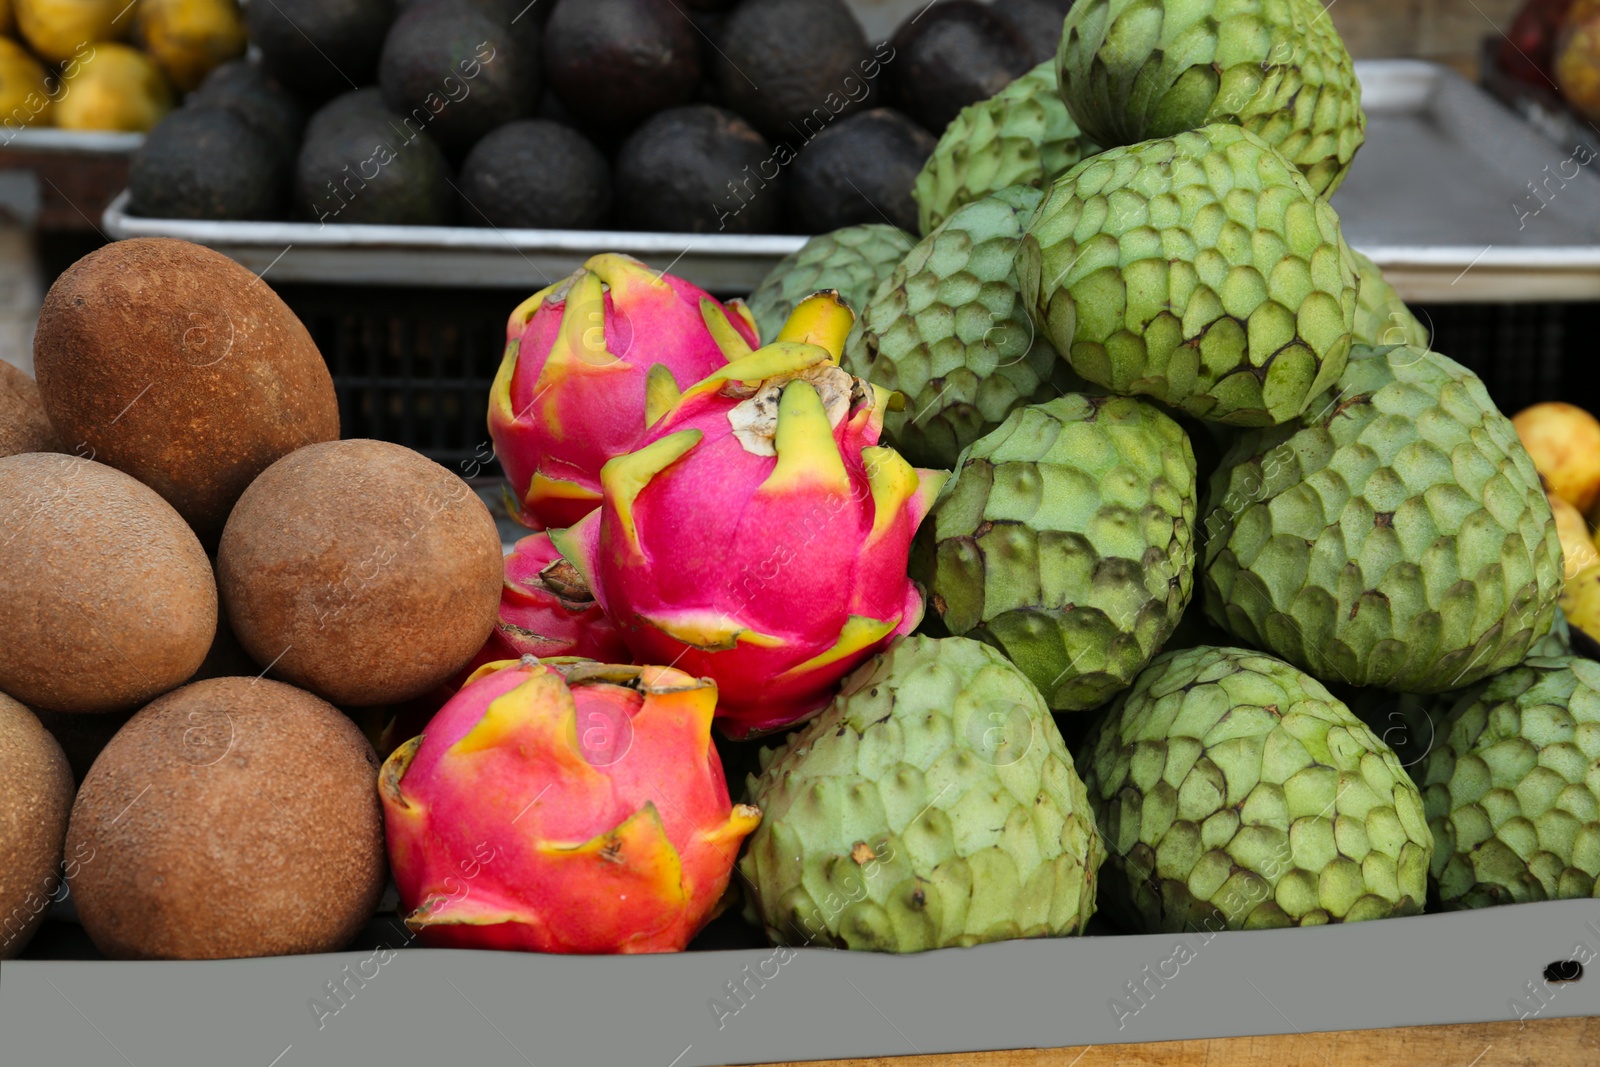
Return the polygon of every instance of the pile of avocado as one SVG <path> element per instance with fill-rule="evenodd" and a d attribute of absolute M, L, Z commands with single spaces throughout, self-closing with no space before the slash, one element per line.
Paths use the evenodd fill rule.
<path fill-rule="evenodd" d="M 946 0 L 913 14 L 888 41 L 873 45 L 842 0 L 276 0 L 246 7 L 253 57 L 221 65 L 150 134 L 132 162 L 130 211 L 146 217 L 219 220 L 289 219 L 321 223 L 808 234 L 885 220 L 910 232 L 918 230 L 912 183 L 945 126 L 963 106 L 988 97 L 1046 57 L 1072 0 Z"/>

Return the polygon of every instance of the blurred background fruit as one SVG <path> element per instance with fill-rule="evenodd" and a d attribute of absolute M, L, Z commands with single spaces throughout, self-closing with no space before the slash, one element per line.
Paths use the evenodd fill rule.
<path fill-rule="evenodd" d="M 35 53 L 49 62 L 60 63 L 76 56 L 80 58 L 97 43 L 115 40 L 125 35 L 130 27 L 130 10 L 134 5 L 127 0 L 14 0 L 16 22 L 21 34 Z"/>
<path fill-rule="evenodd" d="M 22 47 L 8 38 L 0 38 L 0 121 L 22 126 L 48 125 L 51 119 L 50 100 L 44 67 Z"/>
<path fill-rule="evenodd" d="M 172 92 L 159 68 L 143 53 L 127 45 L 103 42 L 93 46 L 92 52 L 80 62 L 67 90 L 57 101 L 53 109 L 55 124 L 63 129 L 144 132 L 154 127 L 173 106 Z"/>
<path fill-rule="evenodd" d="M 139 0 L 134 19 L 134 39 L 154 60 L 176 90 L 183 94 L 196 88 L 210 70 L 224 62 L 244 54 L 246 46 L 246 29 L 243 16 L 234 0 Z"/>
<path fill-rule="evenodd" d="M 1517 412 L 1512 421 L 1537 470 L 1552 492 L 1587 514 L 1600 496 L 1600 420 L 1581 408 L 1565 402 L 1544 402 Z"/>

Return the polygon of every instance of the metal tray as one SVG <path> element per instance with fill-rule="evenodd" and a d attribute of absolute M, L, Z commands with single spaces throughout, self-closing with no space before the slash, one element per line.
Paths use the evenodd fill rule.
<path fill-rule="evenodd" d="M 410 948 L 398 922 L 386 949 L 258 960 L 134 963 L 31 961 L 0 963 L 0 1027 L 8 1062 L 29 1064 L 301 1067 L 358 1063 L 628 1064 L 668 1067 L 1039 1048 L 1296 1033 L 1326 1051 L 1326 1031 L 1600 1015 L 1600 899 L 1567 901 L 1302 929 L 1017 941 L 901 957 L 825 949 L 713 951 L 637 957 L 575 957 Z M 1588 974 L 1573 981 L 1548 981 L 1546 968 L 1570 960 L 1589 961 Z"/>
<path fill-rule="evenodd" d="M 1335 200 L 1349 241 L 1380 264 L 1407 300 L 1435 302 L 1600 300 L 1600 162 L 1574 163 L 1540 134 L 1471 83 L 1441 65 L 1412 60 L 1358 61 L 1369 125 L 1366 144 Z M 494 285 L 539 288 L 572 271 L 588 255 L 602 251 L 627 252 L 717 292 L 740 293 L 755 287 L 776 262 L 802 245 L 802 237 L 333 225 L 275 222 L 209 222 L 143 218 L 130 215 L 122 195 L 104 213 L 104 228 L 111 237 L 170 236 L 208 245 L 279 281 L 475 287 Z M 1538 182 L 1548 182 L 1549 192 L 1532 199 Z"/>
<path fill-rule="evenodd" d="M 0 138 L 0 149 L 14 149 L 20 151 L 107 155 L 130 155 L 144 142 L 144 134 L 106 131 L 78 131 L 46 127 L 6 130 Z"/>

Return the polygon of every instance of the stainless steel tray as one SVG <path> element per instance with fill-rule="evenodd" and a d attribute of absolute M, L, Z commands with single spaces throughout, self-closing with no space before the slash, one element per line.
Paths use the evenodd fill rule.
<path fill-rule="evenodd" d="M 1576 164 L 1562 151 L 1476 86 L 1442 66 L 1410 59 L 1357 62 L 1369 122 L 1367 142 L 1335 200 L 1349 241 L 1381 265 L 1406 299 L 1434 302 L 1502 302 L 1600 299 L 1600 159 Z M 804 243 L 800 237 L 330 225 L 270 222 L 198 222 L 130 216 L 123 195 L 104 212 L 104 229 L 112 237 L 173 236 L 211 246 L 277 281 L 476 287 L 498 285 L 534 289 L 564 275 L 596 251 L 626 252 L 723 294 L 753 289 L 776 262 Z"/>
<path fill-rule="evenodd" d="M 80 131 L 41 127 L 7 130 L 0 138 L 0 150 L 11 149 L 20 151 L 94 154 L 101 155 L 129 155 L 144 142 L 144 134 L 106 131 Z"/>
<path fill-rule="evenodd" d="M 1269 931 L 1092 937 L 1008 942 L 901 957 L 827 949 L 711 951 L 635 957 L 569 957 L 502 952 L 414 949 L 397 922 L 383 950 L 217 962 L 1 962 L 0 1029 L 10 1064 L 302 1067 L 364 1063 L 457 1063 L 673 1067 L 1036 1048 L 1298 1033 L 1326 1058 L 1332 1043 L 1324 1031 L 1600 1015 L 1600 978 L 1592 972 L 1600 943 L 1600 900 L 1568 900 L 1352 924 Z M 1589 960 L 1577 981 L 1546 981 L 1550 963 Z M 1093 1062 L 1118 1062 L 1115 1051 Z"/>

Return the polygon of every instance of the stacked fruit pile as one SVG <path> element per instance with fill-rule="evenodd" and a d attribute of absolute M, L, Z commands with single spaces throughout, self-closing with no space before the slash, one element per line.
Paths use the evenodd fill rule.
<path fill-rule="evenodd" d="M 395 446 L 340 441 L 327 379 L 304 333 L 257 279 L 211 254 L 170 240 L 115 245 L 80 262 L 51 290 L 38 335 L 42 414 L 8 417 L 23 448 L 68 441 L 77 456 L 30 452 L 0 460 L 0 631 L 0 690 L 77 725 L 148 703 L 105 742 L 72 802 L 66 759 L 19 706 L 11 805 L 43 809 L 28 886 L 40 901 L 62 852 L 79 916 L 101 951 L 120 957 L 207 957 L 329 949 L 371 915 L 388 858 L 406 924 L 424 944 L 566 952 L 676 951 L 733 899 L 773 942 L 903 951 L 1082 932 L 1097 909 L 1130 932 L 1288 927 L 1596 894 L 1600 867 L 1600 665 L 1574 654 L 1561 612 L 1563 545 L 1533 457 L 1473 373 L 1438 352 L 1377 270 L 1348 250 L 1327 197 L 1352 163 L 1364 125 L 1350 59 L 1313 0 L 1238 9 L 1082 0 L 1065 24 L 1057 60 L 959 114 L 917 188 L 928 234 L 858 226 L 815 238 L 742 305 L 620 256 L 602 255 L 513 311 L 488 419 L 516 516 L 534 530 L 501 564 L 487 513 L 456 478 Z M 1064 111 L 1103 150 L 1070 166 L 1056 149 Z"/>
<path fill-rule="evenodd" d="M 880 218 L 914 230 L 913 181 L 941 133 L 962 107 L 989 96 L 1050 55 L 1071 0 L 950 0 L 912 14 L 890 40 L 873 45 L 843 0 L 414 0 L 279 0 L 249 6 L 249 26 L 262 62 L 230 64 L 153 133 L 131 175 L 132 211 L 145 216 L 198 219 L 293 219 L 342 224 L 452 225 L 533 228 L 813 234 Z"/>
<path fill-rule="evenodd" d="M 245 20 L 235 0 L 0 0 L 0 121 L 7 130 L 52 126 L 70 130 L 143 132 L 152 128 L 171 110 L 174 98 L 196 88 L 213 68 L 244 53 L 246 46 Z"/>

